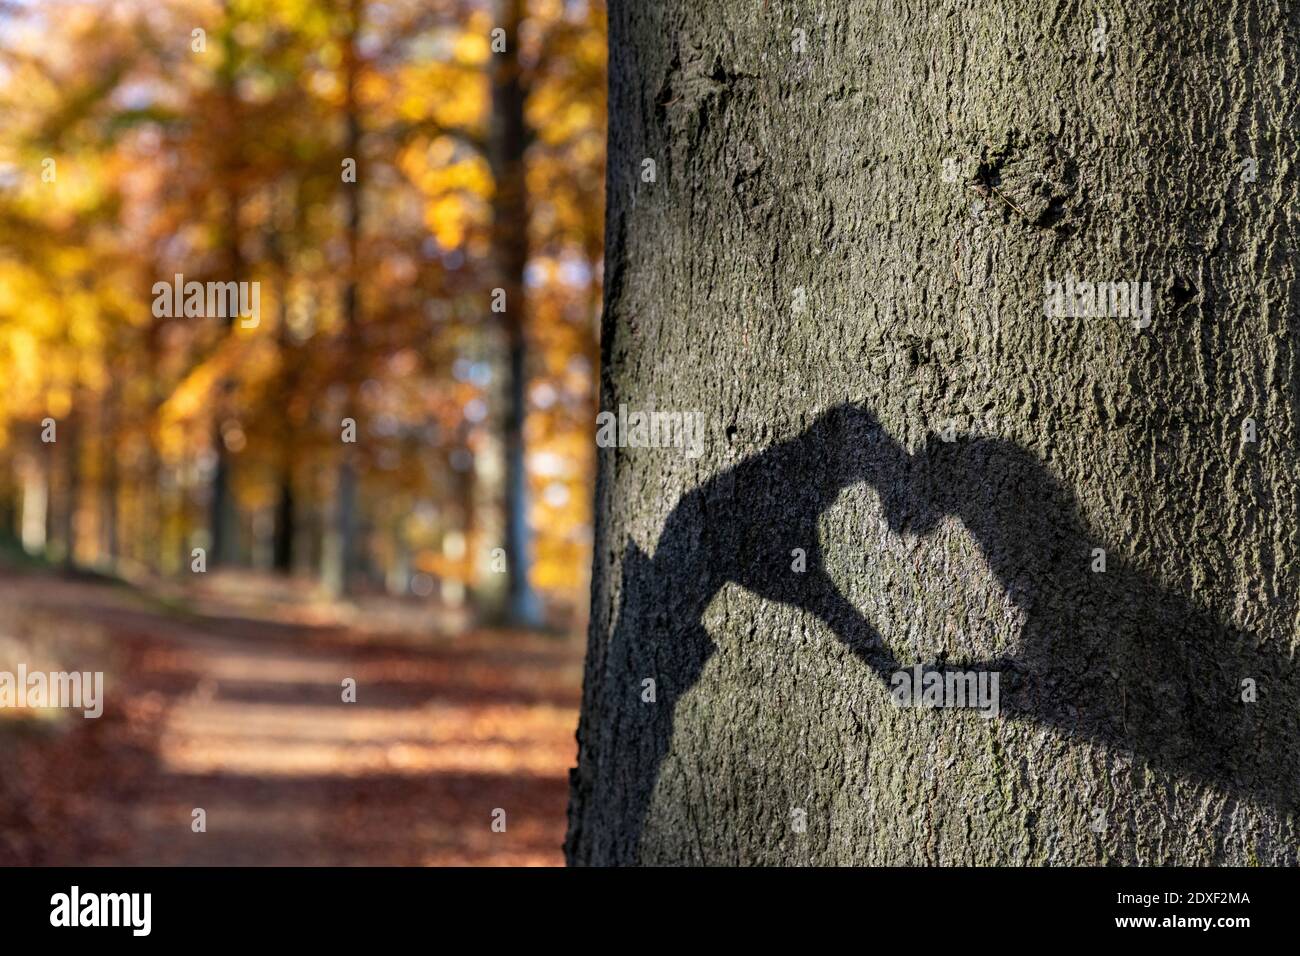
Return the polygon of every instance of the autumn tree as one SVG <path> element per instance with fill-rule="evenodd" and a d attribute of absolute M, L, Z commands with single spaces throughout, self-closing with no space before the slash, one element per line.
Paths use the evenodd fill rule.
<path fill-rule="evenodd" d="M 0 6 L 0 371 L 11 385 L 0 398 L 0 518 L 32 555 L 98 566 L 133 579 L 221 568 L 269 570 L 323 581 L 335 595 L 381 589 L 458 601 L 489 595 L 505 537 L 500 488 L 507 318 L 526 351 L 526 377 L 516 377 L 517 464 L 528 493 L 511 496 L 535 543 L 533 560 L 504 563 L 559 606 L 580 593 L 589 546 L 587 425 L 596 358 L 593 313 L 599 287 L 603 145 L 603 12 L 599 6 L 535 0 L 510 28 L 527 139 L 493 151 L 494 6 L 489 2 L 228 0 L 111 3 Z M 186 281 L 248 281 L 261 287 L 261 314 L 255 322 L 158 311 L 152 289 L 178 275 Z M 519 291 L 509 314 L 489 310 L 505 242 L 522 251 L 510 267 Z M 495 212 L 508 192 L 519 218 L 508 231 Z M 508 175 L 493 176 L 493 158 L 510 154 Z M 357 441 L 341 441 L 348 421 Z"/>

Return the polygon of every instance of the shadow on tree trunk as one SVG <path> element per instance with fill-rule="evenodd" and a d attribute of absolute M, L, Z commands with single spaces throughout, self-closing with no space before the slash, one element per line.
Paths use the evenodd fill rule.
<path fill-rule="evenodd" d="M 571 863 L 628 864 L 641 860 L 641 838 L 662 764 L 671 748 L 676 704 L 695 684 L 716 647 L 702 622 L 705 609 L 725 584 L 734 583 L 763 598 L 806 611 L 824 622 L 891 694 L 897 674 L 915 663 L 897 661 L 871 623 L 846 599 L 824 568 L 818 533 L 818 518 L 847 486 L 865 481 L 876 489 L 891 532 L 926 536 L 945 515 L 960 519 L 1025 620 L 1012 654 L 998 660 L 922 662 L 922 672 L 998 674 L 1000 720 L 1033 721 L 1071 739 L 1092 741 L 1131 755 L 1159 774 L 1203 784 L 1294 814 L 1299 804 L 1298 760 L 1300 680 L 1294 661 L 1254 635 L 1227 626 L 1193 602 L 1120 561 L 1105 540 L 1086 527 L 1074 498 L 1031 453 L 1008 441 L 980 437 L 930 438 L 919 453 L 909 454 L 858 404 L 832 408 L 800 435 L 744 460 L 683 497 L 668 516 L 651 559 L 630 541 L 623 555 L 620 602 L 598 687 L 584 711 L 566 852 Z M 806 550 L 806 571 L 794 573 L 788 558 L 795 547 Z M 655 681 L 655 703 L 641 702 L 646 679 Z M 1093 570 L 1099 547 L 1108 553 L 1105 571 Z"/>

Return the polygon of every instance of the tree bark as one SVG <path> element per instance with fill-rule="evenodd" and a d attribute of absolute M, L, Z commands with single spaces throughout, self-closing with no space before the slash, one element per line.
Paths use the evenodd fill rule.
<path fill-rule="evenodd" d="M 1211 18 L 1174 1 L 1128 4 L 1100 23 L 1093 8 L 1045 0 L 983 5 L 826 0 L 815 13 L 785 4 L 613 1 L 610 12 L 610 123 L 602 407 L 702 413 L 704 454 L 694 459 L 677 447 L 600 449 L 592 617 L 567 850 L 570 863 L 1053 864 L 1295 864 L 1300 813 L 1298 466 L 1296 216 L 1298 13 L 1251 0 Z M 1048 285 L 1067 281 L 1151 283 L 1151 319 L 1047 316 Z M 902 707 L 891 693 L 915 664 L 944 679 L 959 671 L 1001 677 L 997 716 L 969 707 Z"/>

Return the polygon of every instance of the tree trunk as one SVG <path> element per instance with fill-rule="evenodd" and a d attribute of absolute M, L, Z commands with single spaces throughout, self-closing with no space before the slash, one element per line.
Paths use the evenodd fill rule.
<path fill-rule="evenodd" d="M 282 470 L 278 485 L 277 499 L 274 520 L 273 545 L 273 567 L 279 574 L 288 575 L 293 571 L 293 548 L 296 534 L 294 488 L 291 470 L 286 466 Z"/>
<path fill-rule="evenodd" d="M 82 481 L 81 468 L 81 423 L 75 412 L 66 417 L 59 427 L 57 446 L 63 451 L 63 481 L 61 506 L 58 513 L 59 525 L 58 541 L 62 548 L 61 561 L 66 568 L 73 568 L 77 563 L 78 533 L 78 511 L 80 502 Z"/>
<path fill-rule="evenodd" d="M 32 443 L 32 449 L 23 461 L 21 474 L 22 488 L 22 505 L 20 539 L 25 552 L 34 556 L 46 556 L 48 545 L 48 520 L 51 478 L 51 456 L 47 446 L 34 439 Z"/>
<path fill-rule="evenodd" d="M 243 175 L 242 161 L 237 151 L 239 140 L 235 133 L 240 121 L 238 106 L 238 62 L 234 20 L 223 22 L 220 38 L 223 59 L 219 74 L 220 99 L 222 107 L 217 120 L 227 133 L 221 140 L 229 147 L 221 157 L 220 174 L 225 189 L 221 240 L 226 273 L 223 281 L 242 282 L 245 268 L 241 246 L 240 212 L 242 195 L 239 184 Z M 215 383 L 214 416 L 211 441 L 215 458 L 209 504 L 209 545 L 206 564 L 211 568 L 236 563 L 239 556 L 239 514 L 234 492 L 234 458 L 224 438 L 223 418 L 228 415 L 237 383 L 231 375 L 224 375 Z M 223 324 L 223 336 L 234 336 L 237 309 L 229 309 Z"/>
<path fill-rule="evenodd" d="M 151 433 L 147 438 L 142 465 L 139 472 L 144 479 L 137 483 L 134 496 L 136 501 L 133 554 L 141 566 L 159 574 L 167 564 L 167 516 L 170 503 L 162 485 L 165 470 L 160 458 L 155 437 Z"/>
<path fill-rule="evenodd" d="M 298 533 L 295 493 L 295 464 L 298 458 L 296 429 L 292 409 L 300 384 L 302 363 L 290 329 L 291 253 L 289 247 L 290 237 L 300 236 L 303 209 L 300 182 L 290 178 L 276 193 L 274 212 L 266 239 L 268 255 L 278 281 L 276 341 L 280 364 L 277 386 L 279 443 L 277 469 L 277 498 L 274 512 L 272 565 L 277 573 L 287 576 L 293 572 L 295 561 L 295 544 Z"/>
<path fill-rule="evenodd" d="M 505 293 L 504 327 L 506 344 L 505 413 L 503 423 L 504 455 L 504 521 L 508 614 L 514 624 L 535 627 L 540 621 L 538 602 L 529 582 L 528 496 L 524 428 L 526 417 L 527 356 L 525 271 L 529 253 L 527 188 L 525 158 L 530 133 L 525 118 L 525 92 L 518 55 L 524 0 L 500 0 L 498 19 L 506 36 L 506 50 L 493 53 L 491 132 L 488 155 L 494 182 L 492 233 L 493 255 L 500 289 Z"/>
<path fill-rule="evenodd" d="M 21 463 L 18 457 L 11 455 L 5 473 L 0 475 L 0 541 L 20 541 L 19 513 L 19 471 Z"/>
<path fill-rule="evenodd" d="M 357 421 L 360 371 L 357 358 L 362 345 L 358 294 L 359 270 L 358 253 L 362 211 L 361 198 L 361 124 L 356 96 L 360 65 L 358 48 L 363 12 L 361 0 L 349 0 L 344 53 L 345 116 L 344 156 L 356 161 L 358 168 L 357 181 L 343 184 L 345 203 L 345 232 L 348 251 L 348 272 L 343 291 L 344 345 L 344 382 L 347 395 L 344 417 Z M 358 459 L 356 442 L 361 436 L 360 424 L 355 424 L 351 438 L 343 443 L 336 477 L 333 524 L 330 537 L 330 552 L 325 563 L 325 583 L 331 594 L 339 598 L 351 592 L 357 568 Z"/>
<path fill-rule="evenodd" d="M 1050 0 L 968 5 L 827 0 L 814 18 L 776 4 L 618 1 L 610 9 L 610 131 L 602 407 L 702 413 L 706 440 L 700 458 L 668 446 L 600 449 L 592 618 L 567 851 L 572 863 L 1059 864 L 1295 864 L 1300 813 L 1297 403 L 1299 289 L 1293 261 L 1298 200 L 1295 14 L 1256 0 L 1209 19 L 1172 0 L 1114 7 L 1115 20 Z M 1056 283 L 1150 282 L 1150 323 L 1108 300 L 1109 317 L 1047 316 Z M 984 688 L 993 707 L 960 706 L 954 691 L 902 707 L 914 664 L 924 686 Z"/>
<path fill-rule="evenodd" d="M 118 461 L 119 448 L 116 438 L 117 408 L 118 395 L 114 386 L 110 385 L 101 401 L 101 424 L 102 432 L 99 438 L 100 468 L 99 494 L 100 526 L 100 549 L 99 562 L 101 566 L 111 569 L 116 566 L 119 556 L 118 506 L 120 490 L 120 481 Z"/>
<path fill-rule="evenodd" d="M 168 516 L 172 511 L 170 493 L 164 489 L 163 482 L 167 471 L 162 460 L 158 433 L 154 426 L 166 398 L 159 375 L 148 375 L 148 412 L 146 419 L 144 457 L 138 474 L 142 477 L 134 483 L 135 512 L 136 516 L 133 546 L 133 556 L 140 565 L 158 574 L 171 565 L 168 555 L 175 553 L 168 546 L 169 523 Z M 162 348 L 163 322 L 156 317 L 148 328 L 145 340 L 145 369 L 158 369 L 162 360 Z M 158 265 L 155 261 L 153 268 L 158 272 Z"/>

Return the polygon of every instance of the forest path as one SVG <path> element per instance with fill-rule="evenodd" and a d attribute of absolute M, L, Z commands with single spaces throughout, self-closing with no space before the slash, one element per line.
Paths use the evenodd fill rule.
<path fill-rule="evenodd" d="M 373 865 L 561 865 L 569 768 L 573 765 L 582 650 L 579 641 L 521 633 L 469 632 L 456 636 L 373 630 L 381 610 L 352 608 L 351 622 L 307 623 L 307 606 L 269 601 L 267 586 L 248 579 L 185 601 L 201 613 L 175 611 L 129 588 L 39 572 L 3 573 L 0 583 L 0 669 L 14 670 L 9 658 L 26 654 L 28 669 L 105 669 L 105 715 L 95 721 L 47 710 L 39 720 L 0 716 L 0 760 L 17 773 L 0 792 L 0 860 L 48 864 Z M 342 702 L 344 678 L 356 679 L 356 703 Z M 206 833 L 191 829 L 196 807 L 206 812 Z M 492 831 L 496 809 L 506 810 L 506 832 Z"/>

